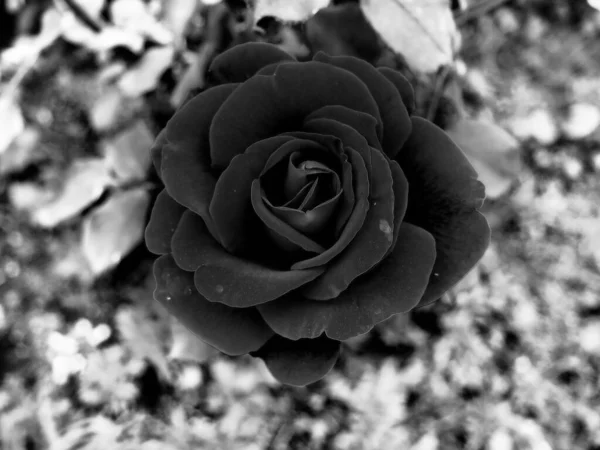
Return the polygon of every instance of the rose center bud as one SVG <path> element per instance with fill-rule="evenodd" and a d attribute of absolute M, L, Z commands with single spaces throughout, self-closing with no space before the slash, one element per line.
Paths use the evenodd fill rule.
<path fill-rule="evenodd" d="M 263 190 L 263 199 L 271 213 L 298 231 L 311 237 L 318 241 L 326 240 L 329 220 L 335 211 L 342 192 L 340 178 L 337 172 L 330 167 L 332 161 L 327 161 L 310 151 L 298 151 L 291 153 L 288 159 L 273 167 L 260 179 Z"/>

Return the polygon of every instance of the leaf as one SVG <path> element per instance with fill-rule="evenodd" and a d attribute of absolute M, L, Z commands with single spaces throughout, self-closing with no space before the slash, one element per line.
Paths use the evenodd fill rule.
<path fill-rule="evenodd" d="M 93 19 L 99 19 L 102 11 L 105 6 L 106 0 L 73 0 L 73 3 L 76 3 L 78 7 L 82 9 L 87 15 Z"/>
<path fill-rule="evenodd" d="M 254 14 L 254 23 L 257 23 L 262 17 L 271 16 L 286 22 L 300 22 L 305 20 L 313 15 L 318 10 L 329 5 L 329 0 L 300 0 L 292 2 L 288 0 L 257 0 L 255 5 Z"/>
<path fill-rule="evenodd" d="M 105 203 L 84 219 L 82 240 L 83 252 L 94 274 L 100 274 L 115 266 L 142 240 L 145 226 L 146 212 L 149 204 L 150 196 L 145 188 L 139 188 L 115 194 Z"/>
<path fill-rule="evenodd" d="M 153 143 L 154 138 L 147 126 L 142 120 L 138 120 L 126 130 L 113 138 L 103 143 L 103 149 L 106 162 L 109 168 L 115 172 L 118 180 L 122 183 L 144 180 L 151 162 L 150 149 Z"/>
<path fill-rule="evenodd" d="M 408 63 L 413 69 L 423 72 L 434 72 L 442 65 L 451 63 L 459 46 L 460 36 L 458 32 L 451 12 L 449 0 L 362 0 L 361 7 L 368 20 L 391 48 L 405 57 Z"/>
<path fill-rule="evenodd" d="M 163 0 L 163 21 L 179 41 L 184 34 L 187 28 L 187 25 L 197 9 L 199 4 L 198 0 Z"/>
<path fill-rule="evenodd" d="M 2 125 L 2 131 L 0 134 L 0 155 L 4 153 L 12 142 L 25 130 L 25 123 L 21 109 L 18 104 L 14 95 L 4 95 L 0 97 L 0 122 Z"/>
<path fill-rule="evenodd" d="M 172 62 L 174 54 L 174 48 L 170 47 L 157 47 L 147 51 L 135 65 L 121 77 L 118 84 L 119 88 L 127 95 L 131 97 L 138 97 L 155 89 L 162 74 L 168 69 Z"/>
<path fill-rule="evenodd" d="M 30 212 L 37 209 L 51 201 L 53 197 L 52 193 L 42 186 L 32 182 L 15 182 L 10 185 L 8 189 L 8 195 L 11 205 L 17 210 Z"/>
<path fill-rule="evenodd" d="M 164 338 L 157 324 L 151 318 L 146 309 L 141 308 L 123 307 L 117 311 L 115 319 L 116 326 L 121 336 L 135 357 L 141 359 L 147 359 L 154 364 L 159 374 L 168 382 L 171 378 L 168 362 L 164 353 Z"/>
<path fill-rule="evenodd" d="M 107 166 L 103 160 L 98 158 L 76 160 L 67 171 L 59 193 L 49 202 L 32 211 L 32 221 L 43 228 L 52 228 L 69 219 L 73 218 L 94 202 L 100 198 L 106 188 L 111 182 Z"/>
<path fill-rule="evenodd" d="M 118 27 L 135 33 L 152 40 L 161 45 L 171 44 L 173 40 L 173 36 L 171 32 L 156 20 L 156 19 L 151 13 L 147 4 L 141 0 L 114 0 L 110 6 L 110 13 L 113 23 Z"/>
<path fill-rule="evenodd" d="M 102 29 L 99 34 L 97 34 L 92 43 L 88 43 L 89 47 L 97 51 L 106 52 L 116 48 L 117 47 L 124 47 L 129 49 L 133 53 L 138 54 L 142 52 L 144 47 L 144 40 L 142 36 L 132 31 L 112 26 L 107 26 Z"/>
<path fill-rule="evenodd" d="M 89 112 L 90 122 L 96 132 L 104 132 L 115 126 L 118 122 L 122 108 L 124 101 L 124 95 L 119 89 L 113 86 L 112 88 L 105 91 L 93 104 Z"/>
<path fill-rule="evenodd" d="M 342 55 L 358 57 L 372 63 L 379 57 L 384 47 L 383 43 L 363 13 L 358 3 L 345 3 L 327 7 L 320 10 L 305 22 L 305 35 L 313 53 L 321 51 L 332 56 L 338 56 Z"/>
<path fill-rule="evenodd" d="M 207 344 L 196 336 L 173 317 L 171 323 L 172 338 L 171 345 L 168 355 L 169 360 L 204 362 L 219 353 L 216 349 Z"/>
<path fill-rule="evenodd" d="M 502 128 L 495 124 L 484 120 L 460 119 L 446 132 L 464 152 L 479 175 L 479 179 L 485 184 L 487 197 L 493 199 L 501 196 L 508 191 L 522 170 L 519 148 L 519 142 L 510 134 Z"/>
<path fill-rule="evenodd" d="M 21 171 L 27 167 L 43 158 L 43 154 L 39 150 L 40 133 L 36 128 L 29 126 L 23 130 L 23 132 L 15 138 L 4 153 L 0 153 L 0 175 Z"/>

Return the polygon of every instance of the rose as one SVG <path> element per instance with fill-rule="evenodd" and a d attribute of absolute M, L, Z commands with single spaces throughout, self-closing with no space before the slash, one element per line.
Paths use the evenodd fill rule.
<path fill-rule="evenodd" d="M 484 200 L 484 188 L 465 156 L 440 128 L 413 114 L 413 90 L 400 74 L 390 69 L 378 69 L 355 57 L 331 57 L 319 52 L 311 62 L 299 62 L 273 45 L 252 43 L 235 47 L 216 57 L 210 68 L 213 78 L 220 83 L 192 99 L 172 117 L 152 148 L 153 161 L 165 187 L 156 200 L 146 232 L 147 248 L 160 256 L 155 263 L 156 299 L 198 337 L 228 355 L 250 354 L 262 358 L 273 375 L 285 384 L 302 385 L 318 380 L 330 370 L 338 357 L 341 341 L 364 333 L 390 316 L 436 300 L 467 273 L 488 246 L 489 227 L 478 209 Z"/>

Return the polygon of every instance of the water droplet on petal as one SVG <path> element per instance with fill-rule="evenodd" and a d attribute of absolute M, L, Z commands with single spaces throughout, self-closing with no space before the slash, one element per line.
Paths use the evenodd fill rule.
<path fill-rule="evenodd" d="M 170 295 L 166 295 L 168 296 L 165 296 L 165 301 L 169 302 L 170 300 L 171 302 L 172 298 Z"/>
<path fill-rule="evenodd" d="M 216 292 L 220 294 L 224 292 L 224 287 L 221 285 L 217 285 L 215 288 Z"/>
<path fill-rule="evenodd" d="M 393 240 L 393 230 L 388 221 L 381 219 L 379 223 L 379 228 L 386 236 L 391 243 Z"/>

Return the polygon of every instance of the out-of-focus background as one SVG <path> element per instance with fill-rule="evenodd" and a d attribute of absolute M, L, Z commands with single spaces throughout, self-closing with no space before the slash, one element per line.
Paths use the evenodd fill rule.
<path fill-rule="evenodd" d="M 0 450 L 166 449 L 225 449 L 600 450 L 600 13 L 594 0 L 395 0 L 329 1 L 71 0 L 0 0 Z M 155 136 L 178 106 L 210 83 L 205 70 L 214 56 L 232 45 L 249 41 L 273 42 L 303 61 L 319 50 L 356 56 L 401 70 L 415 85 L 419 112 L 444 127 L 463 148 L 486 183 L 489 196 L 484 209 L 493 230 L 492 245 L 476 268 L 440 302 L 393 318 L 346 345 L 341 360 L 324 380 L 302 389 L 282 386 L 272 379 L 258 359 L 217 355 L 173 322 L 152 298 L 151 257 L 141 241 L 150 206 L 159 188 L 147 153 Z"/>

